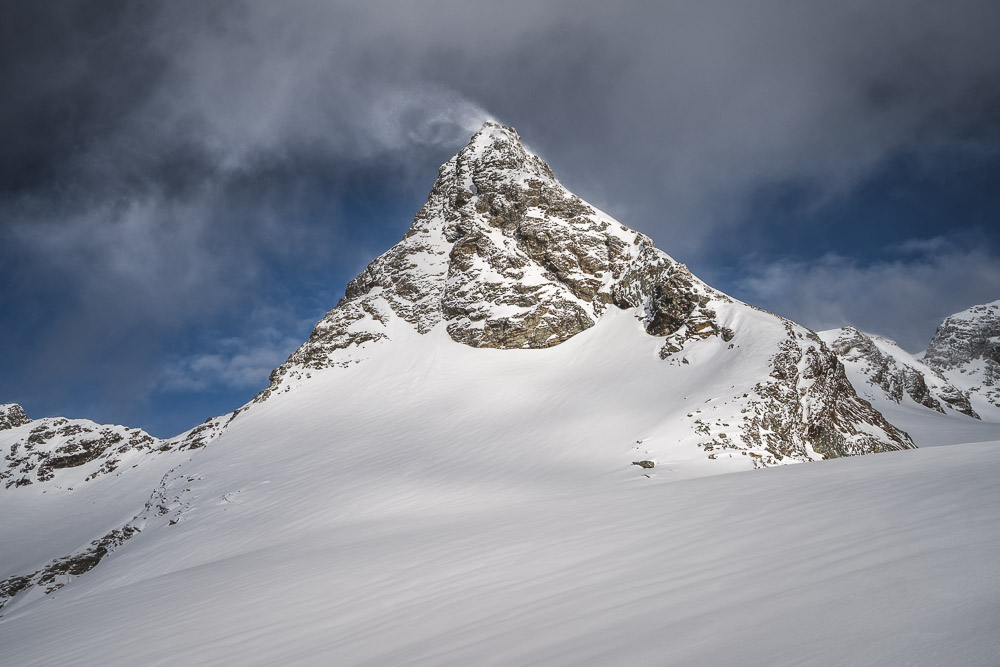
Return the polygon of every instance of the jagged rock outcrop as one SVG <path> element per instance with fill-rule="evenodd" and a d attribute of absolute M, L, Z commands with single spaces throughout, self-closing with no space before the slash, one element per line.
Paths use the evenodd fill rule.
<path fill-rule="evenodd" d="M 991 407 L 1000 409 L 1000 300 L 976 306 L 946 318 L 938 328 L 928 348 L 923 355 L 923 360 L 926 365 L 940 372 L 952 383 L 975 396 L 979 396 Z"/>
<path fill-rule="evenodd" d="M 880 413 L 858 397 L 841 363 L 814 332 L 801 333 L 792 322 L 786 321 L 788 338 L 779 344 L 780 351 L 773 359 L 771 377 L 755 386 L 756 397 L 750 400 L 748 412 L 752 415 L 743 429 L 745 439 L 761 447 L 779 459 L 786 456 L 800 457 L 813 451 L 826 459 L 908 448 L 913 446 L 909 436 L 888 423 Z"/>
<path fill-rule="evenodd" d="M 145 452 L 168 446 L 140 429 L 102 425 L 86 420 L 73 420 L 62 418 L 43 418 L 16 429 L 12 437 L 3 438 L 7 443 L 3 451 L 3 465 L 0 469 L 0 485 L 7 489 L 20 487 L 53 479 L 58 471 L 65 469 L 86 469 L 85 481 L 117 470 L 123 456 L 132 451 Z"/>
<path fill-rule="evenodd" d="M 0 404 L 0 430 L 5 430 L 20 426 L 31 421 L 27 416 L 21 406 L 17 404 Z"/>
<path fill-rule="evenodd" d="M 945 413 L 945 406 L 978 420 L 978 415 L 970 404 L 968 392 L 960 390 L 948 381 L 941 372 L 929 366 L 903 350 L 893 340 L 863 332 L 852 326 L 846 326 L 840 329 L 824 332 L 820 334 L 845 365 L 855 370 L 866 385 L 880 390 L 885 399 L 900 403 L 906 395 L 917 403 L 935 411 Z"/>

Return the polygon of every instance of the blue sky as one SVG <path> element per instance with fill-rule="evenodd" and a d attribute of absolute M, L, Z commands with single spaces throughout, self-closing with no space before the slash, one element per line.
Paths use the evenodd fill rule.
<path fill-rule="evenodd" d="M 1000 296 L 1000 49 L 992 29 L 1000 17 L 994 2 L 781 3 L 625 3 L 515 3 L 499 7 L 455 2 L 346 4 L 303 0 L 287 3 L 178 2 L 156 7 L 125 2 L 6 5 L 0 49 L 0 82 L 5 92 L 0 124 L 6 150 L 0 161 L 0 402 L 20 402 L 32 416 L 59 414 L 144 427 L 157 435 L 168 436 L 245 403 L 340 297 L 348 280 L 402 236 L 433 182 L 438 165 L 457 152 L 486 118 L 511 124 L 572 190 L 653 239 L 711 285 L 819 329 L 848 323 L 895 338 L 909 350 L 920 350 L 944 315 Z"/>

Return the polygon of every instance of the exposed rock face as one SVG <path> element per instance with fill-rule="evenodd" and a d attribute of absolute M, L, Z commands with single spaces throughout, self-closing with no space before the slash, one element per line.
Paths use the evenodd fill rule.
<path fill-rule="evenodd" d="M 52 480 L 58 470 L 72 468 L 87 469 L 86 480 L 115 471 L 124 455 L 131 451 L 147 451 L 162 446 L 160 442 L 140 429 L 101 425 L 85 420 L 71 420 L 63 418 L 44 418 L 18 429 L 13 435 L 18 436 L 5 448 L 3 466 L 0 470 L 0 484 L 9 489 Z"/>
<path fill-rule="evenodd" d="M 773 359 L 771 377 L 757 385 L 745 410 L 750 415 L 742 429 L 744 441 L 764 450 L 779 461 L 786 457 L 799 460 L 811 458 L 814 453 L 825 459 L 910 448 L 914 446 L 908 435 L 888 423 L 881 414 L 858 396 L 845 374 L 843 366 L 816 334 L 802 331 L 790 321 L 786 321 L 787 338 L 779 344 L 779 351 Z"/>
<path fill-rule="evenodd" d="M 567 190 L 541 159 L 527 151 L 514 129 L 488 122 L 466 147 L 441 167 L 428 199 L 401 241 L 373 262 L 349 284 L 344 299 L 318 323 L 308 341 L 271 374 L 271 384 L 254 400 L 259 402 L 317 370 L 360 362 L 373 348 L 391 339 L 399 323 L 424 334 L 441 325 L 454 341 L 473 347 L 510 348 L 543 348 L 559 344 L 594 325 L 610 307 L 634 312 L 650 336 L 661 338 L 659 358 L 688 365 L 688 346 L 716 338 L 731 349 L 739 348 L 741 311 L 751 309 L 697 280 L 686 267 L 656 248 L 647 236 L 627 228 Z M 703 446 L 771 452 L 753 454 L 762 466 L 785 459 L 804 460 L 911 447 L 912 442 L 855 393 L 836 358 L 812 332 L 774 316 L 785 329 L 774 341 L 771 375 L 742 396 L 744 426 Z"/>
<path fill-rule="evenodd" d="M 927 365 L 939 371 L 952 383 L 976 396 L 981 396 L 991 407 L 1000 408 L 1000 300 L 987 304 L 976 306 L 946 318 L 938 328 L 922 359 Z"/>
<path fill-rule="evenodd" d="M 980 418 L 970 404 L 968 393 L 954 386 L 938 371 L 905 352 L 895 342 L 880 336 L 865 333 L 851 326 L 846 326 L 840 329 L 821 334 L 841 360 L 855 369 L 868 385 L 880 389 L 888 400 L 900 403 L 905 396 L 928 408 L 944 414 L 946 406 L 974 418 Z"/>
<path fill-rule="evenodd" d="M 0 440 L 0 492 L 60 478 L 70 484 L 89 481 L 103 475 L 114 473 L 126 463 L 137 464 L 140 458 L 166 452 L 191 450 L 203 447 L 221 432 L 225 426 L 239 411 L 208 420 L 203 424 L 170 440 L 159 440 L 141 429 L 115 425 L 104 425 L 82 419 L 50 418 L 24 421 L 8 429 Z"/>
<path fill-rule="evenodd" d="M 120 529 L 116 529 L 96 540 L 92 541 L 90 545 L 78 553 L 54 559 L 43 568 L 27 574 L 14 576 L 0 581 L 0 611 L 12 599 L 22 592 L 34 586 L 43 587 L 44 594 L 49 594 L 65 586 L 70 580 L 87 572 L 97 566 L 104 557 L 140 530 L 127 524 Z"/>
<path fill-rule="evenodd" d="M 693 277 L 687 268 L 655 248 L 650 238 L 623 226 L 565 189 L 542 160 L 526 151 L 514 129 L 488 122 L 466 147 L 442 166 L 429 196 L 402 241 L 374 261 L 348 285 L 344 299 L 318 323 L 308 341 L 271 375 L 271 386 L 258 398 L 262 399 L 278 388 L 284 376 L 344 363 L 333 351 L 368 346 L 388 338 L 388 319 L 396 316 L 424 334 L 442 322 L 455 341 L 475 347 L 510 348 L 541 348 L 555 345 L 592 326 L 610 304 L 623 308 L 644 307 L 647 331 L 656 336 L 672 336 L 664 345 L 664 356 L 681 349 L 685 340 L 723 334 L 709 302 L 731 300 Z"/>
<path fill-rule="evenodd" d="M 21 406 L 17 404 L 2 404 L 0 407 L 0 430 L 4 430 L 23 425 L 31 421 L 27 416 Z"/>

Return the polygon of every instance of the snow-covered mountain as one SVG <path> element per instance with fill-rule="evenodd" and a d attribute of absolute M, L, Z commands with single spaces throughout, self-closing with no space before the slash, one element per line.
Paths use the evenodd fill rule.
<path fill-rule="evenodd" d="M 859 395 L 869 400 L 880 398 L 902 404 L 905 397 L 922 406 L 944 414 L 947 408 L 976 419 L 980 418 L 970 405 L 968 393 L 960 390 L 946 380 L 942 373 L 928 366 L 901 348 L 891 339 L 863 332 L 852 326 L 845 326 L 840 329 L 820 332 L 820 336 L 838 356 L 848 369 L 850 378 L 858 377 L 862 381 L 853 383 Z"/>
<path fill-rule="evenodd" d="M 910 355 L 890 339 L 861 331 L 849 325 L 839 329 L 821 332 L 820 336 L 838 356 L 845 367 L 847 376 L 857 392 L 894 425 L 908 433 L 919 447 L 962 442 L 982 442 L 1000 439 L 1000 415 L 987 404 L 976 388 L 960 388 L 941 371 L 931 367 L 922 360 L 923 355 Z"/>
<path fill-rule="evenodd" d="M 427 334 L 441 328 L 452 341 L 476 348 L 536 349 L 553 347 L 587 330 L 610 314 L 628 314 L 650 337 L 661 363 L 651 356 L 648 363 L 661 374 L 663 383 L 686 385 L 699 394 L 699 375 L 730 386 L 724 393 L 715 388 L 705 400 L 716 401 L 710 417 L 699 410 L 661 411 L 671 440 L 691 441 L 711 458 L 742 454 L 753 467 L 910 447 L 911 441 L 856 395 L 836 358 L 813 332 L 786 319 L 749 306 L 711 288 L 654 245 L 649 238 L 624 226 L 567 190 L 540 158 L 527 151 L 514 129 L 488 122 L 466 147 L 442 166 L 427 201 L 401 242 L 373 262 L 348 285 L 345 298 L 317 324 L 308 341 L 271 375 L 271 384 L 256 400 L 296 387 L 315 371 L 357 363 L 380 355 L 405 333 Z"/>
<path fill-rule="evenodd" d="M 931 423 L 985 424 L 964 410 L 965 387 L 883 340 L 852 330 L 827 337 L 714 290 L 652 243 L 569 192 L 512 129 L 490 122 L 445 165 L 405 237 L 350 283 L 344 297 L 247 406 L 165 441 L 138 430 L 59 418 L 30 421 L 17 406 L 0 407 L 0 645 L 11 664 L 149 663 L 471 664 L 680 662 L 774 664 L 809 645 L 821 655 L 830 629 L 847 638 L 853 665 L 886 655 L 886 619 L 913 632 L 897 661 L 956 655 L 956 645 L 933 635 L 939 607 L 980 639 L 960 652 L 966 665 L 996 644 L 982 613 L 991 603 L 988 564 L 1000 556 L 995 448 L 978 457 L 974 475 L 944 449 L 971 456 L 971 446 L 912 452 L 913 438 L 879 410 L 902 407 Z M 890 583 L 933 573 L 944 583 L 931 604 L 919 587 L 898 590 Z M 721 477 L 725 473 L 879 452 L 889 455 Z M 942 545 L 959 545 L 976 560 L 958 569 L 941 561 Z M 937 511 L 937 499 L 970 512 L 962 524 Z M 872 592 L 899 602 L 875 607 L 854 600 Z"/>
<path fill-rule="evenodd" d="M 928 348 L 922 356 L 924 363 L 938 371 L 954 385 L 969 393 L 975 409 L 983 414 L 990 414 L 992 421 L 1000 421 L 1000 300 L 991 303 L 975 306 L 946 318 L 938 328 Z"/>
<path fill-rule="evenodd" d="M 3 464 L 0 468 L 0 484 L 6 489 L 40 483 L 52 482 L 65 486 L 78 485 L 112 473 L 120 476 L 123 470 L 136 467 L 164 452 L 191 450 L 205 446 L 235 415 L 231 413 L 218 418 L 209 419 L 203 424 L 168 440 L 160 440 L 137 428 L 115 425 L 102 425 L 86 419 L 47 418 L 36 420 L 29 419 L 21 406 L 16 404 L 0 404 L 0 440 L 4 454 Z"/>
<path fill-rule="evenodd" d="M 456 156 L 443 165 L 427 199 L 404 238 L 349 284 L 344 299 L 317 324 L 310 338 L 271 375 L 270 385 L 248 406 L 165 442 L 136 429 L 58 418 L 18 424 L 3 434 L 4 462 L 0 477 L 6 496 L 71 492 L 77 503 L 89 497 L 102 476 L 143 478 L 128 502 L 132 512 L 97 530 L 76 550 L 64 543 L 3 575 L 0 593 L 6 599 L 38 582 L 48 587 L 52 571 L 79 574 L 100 562 L 90 555 L 135 533 L 159 515 L 179 520 L 163 499 L 166 479 L 185 457 L 234 424 L 270 423 L 272 412 L 295 414 L 295 424 L 325 420 L 331 437 L 344 437 L 347 405 L 353 418 L 403 423 L 405 409 L 419 403 L 422 431 L 458 402 L 471 406 L 438 423 L 431 439 L 465 438 L 471 432 L 489 461 L 491 449 L 510 452 L 525 444 L 561 440 L 579 424 L 590 424 L 553 453 L 603 474 L 632 470 L 630 476 L 671 479 L 912 447 L 912 440 L 856 395 L 836 358 L 814 333 L 782 317 L 748 306 L 709 287 L 639 233 L 625 227 L 567 190 L 543 161 L 526 149 L 513 129 L 488 122 Z M 7 411 L 12 424 L 27 419 L 13 407 Z M 483 421 L 499 426 L 492 432 L 480 432 Z M 370 441 L 378 428 L 352 438 Z M 539 406 L 557 405 L 551 416 Z M 368 389 L 389 380 L 375 395 Z"/>
<path fill-rule="evenodd" d="M 946 318 L 939 327 L 927 351 L 914 355 L 909 354 L 888 338 L 863 332 L 851 326 L 820 332 L 820 336 L 839 357 L 856 392 L 875 407 L 894 425 L 909 433 L 920 446 L 954 442 L 958 440 L 969 442 L 987 441 L 1000 438 L 1000 410 L 996 403 L 1000 398 L 1000 364 L 995 360 L 1000 354 L 1000 320 L 997 316 L 1000 301 L 974 307 Z"/>

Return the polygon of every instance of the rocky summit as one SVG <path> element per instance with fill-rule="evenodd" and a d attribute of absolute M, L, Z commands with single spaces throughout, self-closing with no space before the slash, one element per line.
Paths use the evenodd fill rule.
<path fill-rule="evenodd" d="M 10 429 L 27 423 L 31 421 L 27 416 L 22 407 L 17 404 L 2 404 L 0 407 L 0 430 Z"/>
<path fill-rule="evenodd" d="M 427 200 L 403 240 L 373 262 L 348 285 L 344 300 L 318 324 L 311 337 L 278 373 L 296 366 L 317 369 L 330 365 L 330 351 L 387 338 L 385 316 L 390 312 L 424 334 L 443 321 L 452 340 L 475 347 L 508 348 L 543 348 L 555 345 L 592 326 L 609 306 L 646 308 L 645 324 L 651 335 L 668 336 L 683 332 L 664 345 L 663 357 L 678 349 L 686 339 L 733 334 L 719 325 L 709 302 L 729 299 L 694 278 L 686 267 L 655 248 L 650 238 L 627 228 L 583 201 L 559 183 L 546 163 L 526 149 L 514 129 L 488 122 L 463 150 L 442 166 Z"/>

